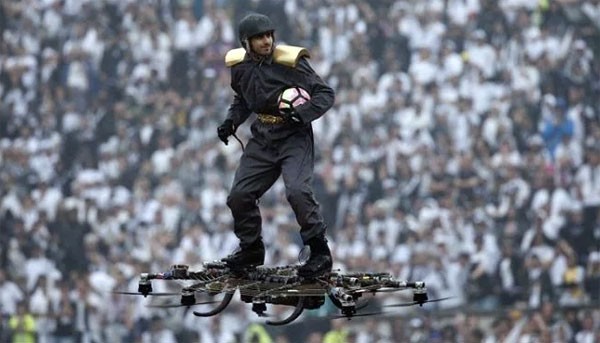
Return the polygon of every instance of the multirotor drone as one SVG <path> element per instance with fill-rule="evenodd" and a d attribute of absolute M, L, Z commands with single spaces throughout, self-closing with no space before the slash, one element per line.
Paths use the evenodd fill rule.
<path fill-rule="evenodd" d="M 439 301 L 447 298 L 429 300 L 424 281 L 411 282 L 395 280 L 389 273 L 356 272 L 344 273 L 337 271 L 315 278 L 304 278 L 297 275 L 297 265 L 291 266 L 258 267 L 241 271 L 232 271 L 221 261 L 205 263 L 200 271 L 193 271 L 186 265 L 173 265 L 167 272 L 157 273 L 140 273 L 138 292 L 113 292 L 119 294 L 150 296 L 180 296 L 179 304 L 156 306 L 161 307 L 189 306 L 205 304 L 218 303 L 213 309 L 204 312 L 194 311 L 194 316 L 207 317 L 219 314 L 230 304 L 235 292 L 239 290 L 241 300 L 252 305 L 252 311 L 262 317 L 267 317 L 267 304 L 289 306 L 294 307 L 293 313 L 281 320 L 266 320 L 267 325 L 285 325 L 291 323 L 301 315 L 304 309 L 316 309 L 324 305 L 326 295 L 341 312 L 340 318 L 350 319 L 357 316 L 373 315 L 382 313 L 364 313 L 358 312 L 367 306 L 369 300 L 361 299 L 363 295 L 409 290 L 413 291 L 413 301 L 399 304 L 385 305 L 389 307 L 422 305 L 428 302 Z M 152 280 L 175 281 L 190 284 L 181 288 L 179 293 L 153 293 Z M 197 302 L 195 296 L 200 293 L 213 297 L 224 295 L 219 301 Z"/>

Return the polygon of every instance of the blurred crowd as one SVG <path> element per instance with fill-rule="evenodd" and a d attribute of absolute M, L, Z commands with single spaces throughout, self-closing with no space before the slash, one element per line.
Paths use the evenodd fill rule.
<path fill-rule="evenodd" d="M 277 28 L 275 42 L 306 46 L 311 51 L 311 65 L 336 91 L 336 105 L 313 125 L 317 151 L 315 188 L 326 217 L 336 268 L 349 271 L 388 271 L 400 279 L 426 281 L 430 298 L 454 297 L 425 307 L 464 316 L 442 325 L 414 313 L 414 320 L 389 318 L 365 322 L 359 331 L 336 323 L 306 339 L 366 342 L 600 342 L 600 0 L 369 0 L 269 0 L 247 1 L 219 0 L 8 0 L 0 5 L 0 340 L 18 342 L 230 342 L 246 337 L 248 325 L 256 319 L 247 306 L 235 302 L 220 317 L 201 319 L 183 311 L 146 308 L 147 300 L 108 294 L 112 290 L 136 290 L 138 273 L 165 270 L 174 263 L 200 267 L 202 262 L 221 258 L 237 247 L 226 197 L 242 147 L 234 141 L 225 147 L 216 137 L 216 126 L 223 120 L 232 97 L 224 55 L 229 49 L 238 47 L 236 23 L 250 9 L 271 16 Z M 297 226 L 279 181 L 261 200 L 268 265 L 296 264 L 300 245 Z M 237 130 L 243 142 L 249 137 L 249 124 Z M 380 298 L 382 304 L 404 300 L 400 295 Z M 295 341 L 282 333 L 277 341 Z M 154 284 L 156 292 L 168 286 Z"/>

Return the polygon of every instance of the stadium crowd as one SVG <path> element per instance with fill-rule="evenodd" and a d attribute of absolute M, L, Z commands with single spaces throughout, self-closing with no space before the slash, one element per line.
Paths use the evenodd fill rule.
<path fill-rule="evenodd" d="M 404 312 L 405 316 L 387 316 L 350 325 L 336 322 L 306 338 L 315 341 L 339 339 L 360 342 L 600 342 L 600 26 L 600 0 L 372 0 L 280 0 L 238 1 L 222 0 L 25 0 L 0 2 L 0 342 L 229 342 L 240 340 L 257 317 L 239 302 L 216 318 L 201 319 L 183 311 L 146 308 L 146 299 L 111 295 L 108 290 L 136 290 L 139 272 L 163 270 L 178 262 L 195 266 L 224 256 L 236 247 L 226 196 L 242 146 L 224 145 L 216 137 L 216 127 L 223 119 L 232 97 L 223 54 L 237 45 L 236 21 L 250 9 L 269 15 L 277 26 L 276 42 L 309 47 L 312 65 L 336 90 L 336 106 L 314 124 L 317 153 L 315 186 L 327 220 L 336 269 L 389 271 L 400 279 L 425 280 L 431 298 L 453 296 L 447 301 L 426 305 L 432 311 Z M 296 263 L 300 247 L 295 220 L 279 182 L 261 201 L 268 265 Z M 437 311 L 453 313 L 452 320 L 430 320 Z M 283 332 L 271 332 L 273 341 L 295 341 Z M 247 124 L 238 130 L 243 142 L 249 135 Z M 400 296 L 385 296 L 380 303 L 401 301 Z M 328 307 L 306 317 L 329 313 Z"/>

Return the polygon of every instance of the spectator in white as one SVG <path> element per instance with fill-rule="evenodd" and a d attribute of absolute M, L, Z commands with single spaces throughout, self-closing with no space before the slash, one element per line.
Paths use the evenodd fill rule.
<path fill-rule="evenodd" d="M 50 305 L 52 299 L 57 296 L 57 291 L 44 275 L 42 275 L 38 280 L 30 296 L 29 305 L 29 312 L 35 316 L 37 320 L 37 325 L 38 343 L 46 343 L 51 342 L 51 332 L 55 324 L 54 317 L 52 319 Z"/>
<path fill-rule="evenodd" d="M 235 38 L 235 34 L 233 31 L 233 27 L 229 16 L 225 13 L 223 9 L 218 9 L 214 2 L 207 2 L 205 8 L 205 12 L 201 18 L 199 18 L 194 31 L 194 40 L 198 47 L 204 47 L 211 43 L 219 42 L 232 43 Z M 221 35 L 215 37 L 216 34 Z"/>
<path fill-rule="evenodd" d="M 415 87 L 422 87 L 429 83 L 434 81 L 437 76 L 439 69 L 437 61 L 432 52 L 431 48 L 427 46 L 421 46 L 420 44 L 417 48 L 411 59 L 411 63 L 408 72 L 415 84 Z"/>
<path fill-rule="evenodd" d="M 196 27 L 197 23 L 193 16 L 193 12 L 188 8 L 179 8 L 176 15 L 177 18 L 173 26 L 173 30 L 171 34 L 173 41 L 173 46 L 175 50 L 182 51 L 190 51 L 196 48 L 196 43 L 194 40 L 194 31 Z"/>
<path fill-rule="evenodd" d="M 446 2 L 448 17 L 449 15 L 450 22 L 460 27 L 465 27 L 468 23 L 470 17 L 477 15 L 480 9 L 480 4 L 478 0 L 450 0 Z"/>
<path fill-rule="evenodd" d="M 449 283 L 449 287 L 448 290 L 454 298 L 449 300 L 447 306 L 460 306 L 466 304 L 468 301 L 468 295 L 467 288 L 469 284 L 470 262 L 470 258 L 471 254 L 465 251 L 459 253 L 456 257 L 452 257 L 449 259 L 443 259 L 444 267 L 447 271 L 447 279 Z"/>
<path fill-rule="evenodd" d="M 531 253 L 526 257 L 525 266 L 528 273 L 528 280 L 527 301 L 529 308 L 539 308 L 544 301 L 555 301 L 555 295 L 547 268 L 549 267 L 543 264 L 536 253 Z"/>
<path fill-rule="evenodd" d="M 47 181 L 55 177 L 55 171 L 59 158 L 55 144 L 48 139 L 38 139 L 37 150 L 32 154 L 29 162 L 31 167 L 41 180 Z"/>
<path fill-rule="evenodd" d="M 579 84 L 584 84 L 590 80 L 590 76 L 592 72 L 592 61 L 594 57 L 593 53 L 589 49 L 584 41 L 580 39 L 575 40 L 564 64 L 564 71 L 565 75 L 571 82 Z"/>
<path fill-rule="evenodd" d="M 586 132 L 590 131 L 589 123 L 593 122 L 597 120 L 593 107 L 588 102 L 586 96 L 586 87 L 583 85 L 571 84 L 568 89 L 568 93 L 567 97 L 569 105 L 567 113 L 568 117 L 574 122 L 574 140 L 582 146 L 585 144 Z"/>
<path fill-rule="evenodd" d="M 180 182 L 168 174 L 164 174 L 161 178 L 159 184 L 155 190 L 154 197 L 158 199 L 160 203 L 160 216 L 163 228 L 168 231 L 174 234 L 177 231 L 181 216 L 181 207 L 183 204 L 183 199 L 184 189 Z"/>
<path fill-rule="evenodd" d="M 159 210 L 160 204 L 157 199 L 153 199 L 150 181 L 146 178 L 138 178 L 134 186 L 133 198 L 135 218 L 138 223 L 144 223 L 148 224 L 154 222 L 156 214 Z"/>
<path fill-rule="evenodd" d="M 146 332 L 142 336 L 141 343 L 152 343 L 156 342 L 167 343 L 176 343 L 177 340 L 173 332 L 169 329 L 165 327 L 163 320 L 159 317 L 152 317 L 150 324 L 150 330 Z"/>
<path fill-rule="evenodd" d="M 378 91 L 377 84 L 373 78 L 369 76 L 364 76 L 356 79 L 358 80 L 354 84 L 361 85 L 362 91 L 360 94 L 359 105 L 359 109 L 364 113 L 369 113 L 380 112 L 385 106 L 388 99 L 387 93 Z"/>
<path fill-rule="evenodd" d="M 129 41 L 134 60 L 137 62 L 144 60 L 148 60 L 151 67 L 159 71 L 157 75 L 160 80 L 165 81 L 167 76 L 167 68 L 171 61 L 171 55 L 170 51 L 172 42 L 170 37 L 167 32 L 162 31 L 156 18 L 148 18 L 146 22 L 142 23 L 140 27 L 130 31 L 128 34 Z"/>
<path fill-rule="evenodd" d="M 22 289 L 13 281 L 7 276 L 7 272 L 4 270 L 0 270 L 0 315 L 11 315 L 16 314 L 17 306 L 24 299 L 25 295 Z"/>
<path fill-rule="evenodd" d="M 223 181 L 216 173 L 207 173 L 205 177 L 206 181 L 200 192 L 200 200 L 202 204 L 202 209 L 201 214 L 204 221 L 210 223 L 215 208 L 225 203 L 227 196 L 227 191 L 224 186 Z"/>
<path fill-rule="evenodd" d="M 159 136 L 158 141 L 158 148 L 153 153 L 151 157 L 153 174 L 156 176 L 160 176 L 170 171 L 171 164 L 171 160 L 175 153 L 171 137 L 168 134 L 164 133 Z"/>
<path fill-rule="evenodd" d="M 556 165 L 560 167 L 561 165 L 565 167 L 569 173 L 573 170 L 575 170 L 578 166 L 582 165 L 583 159 L 583 151 L 581 143 L 576 140 L 573 135 L 567 135 L 569 134 L 563 136 L 561 141 L 556 145 L 555 155 Z"/>
<path fill-rule="evenodd" d="M 600 208 L 600 145 L 597 144 L 588 146 L 587 145 L 585 153 L 586 157 L 586 162 L 579 167 L 575 178 L 575 182 L 577 197 L 582 203 L 584 212 L 584 227 L 586 232 L 592 233 L 593 227 L 597 221 L 598 215 Z"/>
<path fill-rule="evenodd" d="M 35 202 L 38 211 L 43 211 L 48 215 L 48 220 L 53 221 L 55 218 L 56 212 L 59 205 L 62 200 L 63 195 L 59 188 L 53 185 L 49 185 L 49 180 L 42 179 L 37 185 L 37 187 L 32 191 L 31 195 L 31 199 Z"/>
<path fill-rule="evenodd" d="M 53 281 L 62 278 L 61 273 L 57 269 L 54 262 L 45 256 L 44 250 L 37 246 L 32 249 L 31 256 L 26 262 L 23 268 L 23 275 L 27 281 L 26 286 L 28 291 L 32 291 L 37 283 L 39 278 L 43 275 L 47 277 L 48 279 Z"/>
<path fill-rule="evenodd" d="M 439 81 L 445 81 L 449 79 L 459 77 L 464 69 L 464 62 L 462 56 L 457 52 L 457 48 L 455 43 L 450 40 L 446 40 L 443 44 L 441 49 L 440 56 L 440 63 L 442 67 L 442 73 L 438 77 L 440 78 Z"/>
<path fill-rule="evenodd" d="M 596 26 L 597 29 L 600 30 L 600 0 L 589 0 L 591 1 L 586 1 L 581 5 L 581 9 L 583 13 L 589 20 L 589 22 Z"/>
<path fill-rule="evenodd" d="M 59 0 L 46 0 L 40 5 L 42 5 L 41 9 L 43 9 L 41 17 L 41 28 L 45 34 L 48 39 L 52 39 L 57 38 L 64 26 L 63 22 L 64 18 L 61 12 L 62 2 Z"/>
<path fill-rule="evenodd" d="M 535 254 L 539 262 L 546 266 L 551 264 L 555 256 L 553 247 L 549 245 L 542 228 L 543 222 L 543 218 L 537 217 L 531 228 L 527 229 L 521 241 L 520 248 L 521 254 L 528 254 L 530 255 Z"/>
<path fill-rule="evenodd" d="M 539 179 L 535 182 L 540 182 L 544 185 L 534 193 L 531 203 L 531 207 L 543 220 L 543 231 L 545 236 L 549 239 L 554 240 L 558 237 L 561 228 L 564 224 L 566 220 L 566 214 L 574 208 L 579 205 L 576 198 L 571 195 L 565 185 L 557 183 L 553 175 L 541 170 L 538 175 Z"/>
<path fill-rule="evenodd" d="M 430 258 L 430 263 L 429 272 L 423 280 L 428 287 L 428 289 L 431 293 L 431 298 L 437 298 L 454 297 L 451 287 L 447 267 L 447 265 L 443 263 L 443 257 L 433 254 Z M 450 304 L 440 304 L 441 309 L 451 307 L 452 303 Z"/>
<path fill-rule="evenodd" d="M 349 212 L 345 216 L 344 220 L 341 226 L 344 230 L 339 230 L 335 242 L 334 249 L 337 260 L 346 261 L 350 264 L 352 264 L 354 259 L 361 259 L 368 255 L 368 247 L 365 228 L 358 222 L 358 216 L 354 213 Z"/>
<path fill-rule="evenodd" d="M 467 54 L 469 63 L 473 64 L 482 71 L 485 79 L 492 77 L 496 72 L 496 66 L 497 54 L 493 47 L 486 42 L 486 33 L 482 30 L 475 30 L 472 34 L 473 43 L 467 45 L 465 52 Z"/>
<path fill-rule="evenodd" d="M 507 139 L 503 139 L 499 147 L 497 152 L 493 154 L 491 161 L 491 165 L 494 169 L 498 169 L 502 167 L 516 167 L 520 166 L 522 162 L 521 157 L 519 152 L 511 141 Z"/>
<path fill-rule="evenodd" d="M 520 166 L 516 165 L 509 165 L 502 169 L 500 173 L 504 173 L 501 180 L 497 181 L 502 183 L 499 186 L 499 200 L 497 204 L 489 202 L 485 207 L 486 213 L 498 220 L 503 220 L 512 217 L 522 215 L 528 210 L 527 206 L 531 193 L 531 187 L 527 181 L 523 178 Z"/>
<path fill-rule="evenodd" d="M 85 93 L 89 90 L 91 83 L 89 72 L 89 56 L 82 50 L 80 46 L 72 46 L 65 44 L 64 54 L 68 62 L 67 66 L 66 85 L 70 91 L 72 96 L 72 99 L 81 101 L 85 99 Z M 68 45 L 71 48 L 67 50 Z"/>
<path fill-rule="evenodd" d="M 22 205 L 22 210 L 20 214 L 20 218 L 22 219 L 24 223 L 25 229 L 28 233 L 31 232 L 33 226 L 38 220 L 38 212 L 32 199 L 30 195 L 26 194 L 23 198 L 21 203 Z"/>
<path fill-rule="evenodd" d="M 470 151 L 473 144 L 473 134 L 478 124 L 478 118 L 473 109 L 473 99 L 466 96 L 459 96 L 456 111 L 452 111 L 447 114 L 448 130 L 452 138 L 453 147 L 458 151 Z"/>
<path fill-rule="evenodd" d="M 512 131 L 512 120 L 503 111 L 502 105 L 498 102 L 495 102 L 489 110 L 488 114 L 484 121 L 481 130 L 482 137 L 490 147 L 495 148 L 497 147 L 498 143 L 503 141 L 503 136 Z"/>
<path fill-rule="evenodd" d="M 587 311 L 583 314 L 582 322 L 582 326 L 581 331 L 578 331 L 575 335 L 575 343 L 590 343 L 597 342 L 598 336 L 597 329 L 594 328 L 594 320 L 591 313 Z"/>
<path fill-rule="evenodd" d="M 487 297 L 493 295 L 488 292 L 489 288 L 493 286 L 494 282 L 493 278 L 496 272 L 498 261 L 498 252 L 499 250 L 495 239 L 488 235 L 477 233 L 474 239 L 474 249 L 471 258 L 471 262 L 472 266 L 470 274 L 470 282 L 476 283 L 481 289 L 477 301 L 482 308 L 486 308 L 495 304 L 495 300 Z"/>

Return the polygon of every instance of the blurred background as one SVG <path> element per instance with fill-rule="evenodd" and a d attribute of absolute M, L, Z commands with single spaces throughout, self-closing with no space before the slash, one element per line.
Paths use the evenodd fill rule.
<path fill-rule="evenodd" d="M 410 342 L 600 342 L 600 0 L 372 0 L 270 0 L 248 1 L 218 0 L 5 0 L 0 3 L 0 339 L 5 342 Z M 225 200 L 242 147 L 233 139 L 227 147 L 215 135 L 233 97 L 223 54 L 237 46 L 237 21 L 250 10 L 268 14 L 276 24 L 276 42 L 309 47 L 312 67 L 337 91 L 336 106 L 313 124 L 317 154 L 315 188 L 326 218 L 336 267 L 346 271 L 388 271 L 400 279 L 426 281 L 430 298 L 453 296 L 451 300 L 350 321 L 328 319 L 337 312 L 331 304 L 307 313 L 292 325 L 270 329 L 237 298 L 222 315 L 199 319 L 181 309 L 147 309 L 149 299 L 112 295 L 109 290 L 137 290 L 138 273 L 165 271 L 171 264 L 189 264 L 194 268 L 230 253 L 237 245 Z M 296 264 L 300 245 L 297 226 L 279 181 L 261 200 L 268 265 Z M 411 300 L 411 294 L 377 296 L 369 305 L 375 310 L 386 304 Z M 237 133 L 247 142 L 251 119 Z M 167 287 L 154 283 L 155 292 Z"/>

